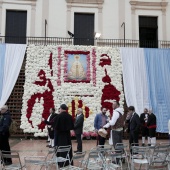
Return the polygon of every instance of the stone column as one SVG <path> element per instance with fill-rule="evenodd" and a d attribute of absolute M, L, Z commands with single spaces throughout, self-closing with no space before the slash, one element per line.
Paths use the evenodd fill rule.
<path fill-rule="evenodd" d="M 98 32 L 101 33 L 101 37 L 102 37 L 103 29 L 103 16 L 102 11 L 103 7 L 102 4 L 100 5 L 98 5 Z"/>
<path fill-rule="evenodd" d="M 44 37 L 45 35 L 45 20 L 47 20 L 47 25 L 46 30 L 47 28 L 46 32 L 46 36 L 49 36 L 48 35 L 48 25 L 49 11 L 49 0 L 43 0 L 42 11 L 42 37 Z"/>
<path fill-rule="evenodd" d="M 69 37 L 68 33 L 67 32 L 67 31 L 71 31 L 71 5 L 69 2 L 67 5 L 67 14 L 66 27 L 67 28 L 66 31 L 66 37 Z"/>
<path fill-rule="evenodd" d="M 167 40 L 167 31 L 166 26 L 167 28 L 166 21 L 166 8 L 163 8 L 162 11 L 162 29 L 163 33 L 162 34 L 163 38 L 162 36 L 163 40 Z"/>
<path fill-rule="evenodd" d="M 36 2 L 32 2 L 31 5 L 31 27 L 30 36 L 35 36 L 35 22 L 36 8 Z"/>
<path fill-rule="evenodd" d="M 135 11 L 135 7 L 133 5 L 131 8 L 131 21 L 132 25 L 131 23 L 132 27 L 132 39 L 135 40 L 136 40 L 136 22 L 135 15 L 136 15 Z"/>

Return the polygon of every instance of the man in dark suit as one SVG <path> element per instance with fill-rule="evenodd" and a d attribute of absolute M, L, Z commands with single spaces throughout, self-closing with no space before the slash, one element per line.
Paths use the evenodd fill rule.
<path fill-rule="evenodd" d="M 148 145 L 150 145 L 149 131 L 147 126 L 148 116 L 148 110 L 146 107 L 144 110 L 144 113 L 141 113 L 140 118 L 141 127 L 142 137 L 142 146 L 145 146 L 145 138 L 148 138 Z"/>
<path fill-rule="evenodd" d="M 140 121 L 139 116 L 135 111 L 135 110 L 134 106 L 130 106 L 128 109 L 128 115 L 126 119 L 126 121 L 128 124 L 128 130 L 130 134 L 129 139 L 130 147 L 132 143 L 138 143 L 138 137 L 140 125 Z"/>
<path fill-rule="evenodd" d="M 83 130 L 84 116 L 81 108 L 78 108 L 76 118 L 74 125 L 74 129 L 78 145 L 77 146 L 77 151 L 75 151 L 75 153 L 78 152 L 82 152 L 82 136 Z"/>

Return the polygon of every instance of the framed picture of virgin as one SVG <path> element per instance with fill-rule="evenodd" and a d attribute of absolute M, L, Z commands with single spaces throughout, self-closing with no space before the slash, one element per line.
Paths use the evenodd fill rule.
<path fill-rule="evenodd" d="M 90 61 L 89 52 L 72 51 L 68 52 L 68 50 L 65 55 L 66 59 L 67 71 L 67 73 L 65 77 L 65 82 L 74 82 L 76 83 L 81 82 L 86 82 L 86 83 L 90 82 Z"/>

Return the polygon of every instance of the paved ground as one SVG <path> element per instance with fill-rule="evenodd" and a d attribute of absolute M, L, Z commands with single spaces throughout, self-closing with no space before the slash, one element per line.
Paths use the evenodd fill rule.
<path fill-rule="evenodd" d="M 24 157 L 29 156 L 44 156 L 48 154 L 49 148 L 45 146 L 47 145 L 46 140 L 39 140 L 31 139 L 27 140 L 23 139 L 10 139 L 11 150 L 14 150 L 20 153 L 18 154 L 20 155 L 22 164 L 24 164 Z M 83 140 L 83 149 L 84 151 L 88 151 L 92 148 L 96 146 L 96 140 Z M 76 149 L 77 144 L 75 140 L 72 140 L 72 141 L 73 150 L 77 150 Z M 33 170 L 37 170 L 42 168 L 39 167 L 33 167 L 33 166 L 28 169 Z M 157 143 L 164 142 L 168 142 L 168 140 L 157 140 Z M 128 140 L 123 140 L 125 141 L 123 142 L 128 144 Z M 124 166 L 125 170 L 127 167 L 127 166 L 125 163 Z M 52 169 L 55 169 L 53 166 Z M 106 144 L 108 144 L 107 141 Z M 140 143 L 141 145 L 141 140 Z"/>

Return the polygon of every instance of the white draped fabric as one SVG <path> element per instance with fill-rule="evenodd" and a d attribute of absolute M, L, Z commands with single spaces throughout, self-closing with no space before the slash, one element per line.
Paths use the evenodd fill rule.
<path fill-rule="evenodd" d="M 9 97 L 12 91 L 18 77 L 23 61 L 26 49 L 26 45 L 24 44 L 6 44 L 6 50 L 5 54 L 4 69 L 3 77 L 2 94 L 0 100 L 0 108 L 5 104 Z"/>
<path fill-rule="evenodd" d="M 148 90 L 147 80 L 146 71 L 145 61 L 144 54 L 144 49 L 140 48 L 120 48 L 122 61 L 123 69 L 123 73 L 124 91 L 126 99 L 127 106 L 134 106 L 137 113 L 140 114 L 142 113 L 144 108 L 146 107 L 147 108 L 149 107 Z"/>

